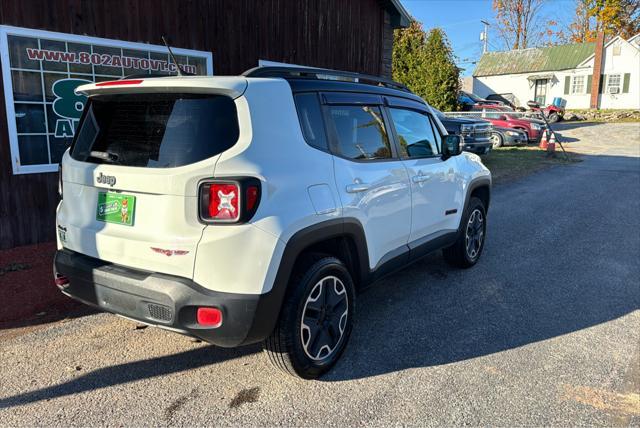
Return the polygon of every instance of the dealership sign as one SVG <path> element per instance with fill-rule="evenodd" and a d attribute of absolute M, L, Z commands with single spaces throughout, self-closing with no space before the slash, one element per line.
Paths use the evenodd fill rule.
<path fill-rule="evenodd" d="M 0 51 L 9 137 L 14 174 L 56 171 L 62 155 L 71 142 L 87 99 L 83 94 L 76 94 L 75 89 L 82 84 L 119 79 L 129 75 L 153 74 L 168 75 L 176 74 L 176 65 L 171 59 L 165 46 L 161 46 L 7 26 L 0 26 Z M 213 60 L 210 52 L 173 48 L 178 63 L 185 72 L 201 75 L 211 75 L 213 71 Z"/>

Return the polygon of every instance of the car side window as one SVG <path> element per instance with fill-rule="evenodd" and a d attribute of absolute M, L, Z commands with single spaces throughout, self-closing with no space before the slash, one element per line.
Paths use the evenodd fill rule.
<path fill-rule="evenodd" d="M 395 127 L 398 138 L 400 154 L 402 158 L 414 158 L 429 157 L 438 155 L 441 142 L 441 138 L 439 132 L 430 118 L 428 114 L 406 109 L 390 108 L 389 110 Z"/>
<path fill-rule="evenodd" d="M 328 147 L 327 140 L 321 108 L 317 93 L 303 93 L 295 95 L 295 103 L 303 135 L 306 141 L 310 146 L 327 151 Z"/>
<path fill-rule="evenodd" d="M 333 105 L 328 107 L 329 117 L 334 127 L 337 139 L 335 149 L 336 155 L 355 160 L 375 160 L 388 159 L 392 157 L 391 147 L 381 110 L 378 106 Z"/>

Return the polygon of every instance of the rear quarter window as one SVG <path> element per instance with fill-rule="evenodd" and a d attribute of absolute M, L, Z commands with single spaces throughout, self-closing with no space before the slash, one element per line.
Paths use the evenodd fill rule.
<path fill-rule="evenodd" d="M 187 94 L 120 94 L 95 96 L 90 98 L 71 149 L 71 157 L 80 161 L 128 166 L 158 168 L 168 168 L 188 165 L 217 155 L 233 146 L 239 138 L 239 128 L 235 103 L 231 98 L 219 95 Z"/>
<path fill-rule="evenodd" d="M 294 99 L 303 135 L 307 143 L 311 146 L 327 152 L 328 147 L 321 107 L 317 93 L 302 93 L 295 95 Z"/>

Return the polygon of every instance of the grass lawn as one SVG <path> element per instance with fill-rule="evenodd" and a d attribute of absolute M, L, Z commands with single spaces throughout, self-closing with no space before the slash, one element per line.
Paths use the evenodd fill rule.
<path fill-rule="evenodd" d="M 535 172 L 553 165 L 566 165 L 567 163 L 558 144 L 555 157 L 550 158 L 546 156 L 546 152 L 536 147 L 505 147 L 492 150 L 488 155 L 482 156 L 482 160 L 486 167 L 491 171 L 494 184 L 502 184 L 528 175 Z M 578 161 L 575 154 L 569 154 L 571 162 Z"/>

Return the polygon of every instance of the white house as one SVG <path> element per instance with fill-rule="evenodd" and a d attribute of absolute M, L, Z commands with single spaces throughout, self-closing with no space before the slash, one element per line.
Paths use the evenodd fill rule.
<path fill-rule="evenodd" d="M 486 97 L 490 94 L 514 94 L 517 104 L 525 106 L 528 100 L 535 100 L 543 104 L 550 104 L 556 96 L 566 100 L 566 108 L 571 109 L 599 108 L 604 109 L 640 109 L 640 34 L 627 40 L 618 36 L 605 43 L 601 34 L 596 42 L 487 53 L 482 56 L 473 74 L 472 84 L 473 92 L 481 97 Z"/>

